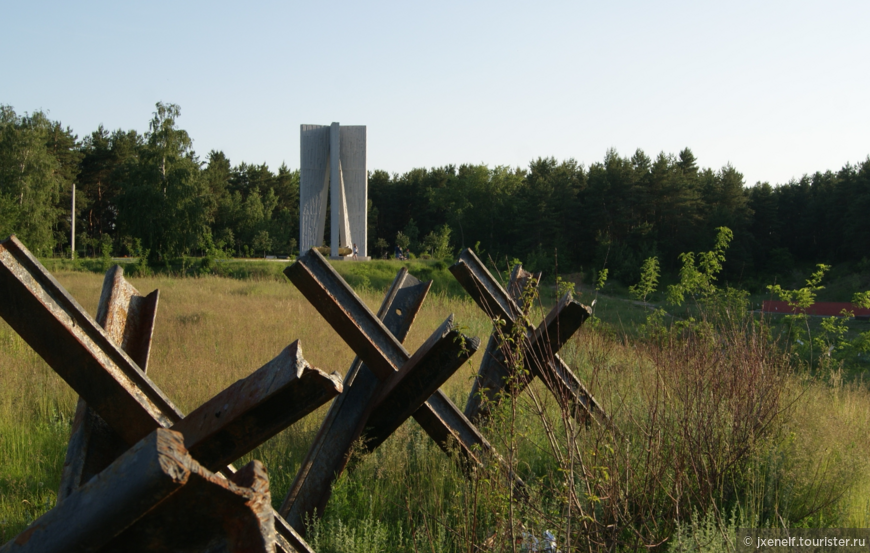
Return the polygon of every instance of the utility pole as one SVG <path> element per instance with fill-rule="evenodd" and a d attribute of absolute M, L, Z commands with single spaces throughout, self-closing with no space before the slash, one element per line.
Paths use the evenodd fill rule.
<path fill-rule="evenodd" d="M 72 189 L 71 212 L 71 259 L 75 259 L 75 194 L 75 185 L 73 182 Z"/>

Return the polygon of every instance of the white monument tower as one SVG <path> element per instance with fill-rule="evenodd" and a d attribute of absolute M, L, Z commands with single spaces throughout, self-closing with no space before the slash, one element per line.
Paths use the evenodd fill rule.
<path fill-rule="evenodd" d="M 299 244 L 301 254 L 324 243 L 327 190 L 329 192 L 331 211 L 331 257 L 339 258 L 339 247 L 353 248 L 353 244 L 357 245 L 360 259 L 367 259 L 367 181 L 366 158 L 366 126 L 343 126 L 332 122 L 331 126 L 313 125 L 301 125 L 300 210 L 300 237 Z"/>

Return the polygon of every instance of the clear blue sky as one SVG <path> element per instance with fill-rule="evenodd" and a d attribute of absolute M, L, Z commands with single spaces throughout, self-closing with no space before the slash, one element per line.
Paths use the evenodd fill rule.
<path fill-rule="evenodd" d="M 42 109 L 84 137 L 99 126 L 145 131 L 157 100 L 181 105 L 180 126 L 188 131 L 201 158 L 213 149 L 223 150 L 232 161 L 299 167 L 299 124 L 367 124 L 369 168 L 400 172 L 413 168 L 468 163 L 525 167 L 537 156 L 572 157 L 587 165 L 602 159 L 608 147 L 628 156 L 640 147 L 650 156 L 691 146 L 701 166 L 718 168 L 729 162 L 744 174 L 747 182 L 781 183 L 803 174 L 864 160 L 870 152 L 870 1 L 805 1 L 513 2 L 162 2 L 48 2 L 2 1 L 0 101 L 20 113 Z"/>

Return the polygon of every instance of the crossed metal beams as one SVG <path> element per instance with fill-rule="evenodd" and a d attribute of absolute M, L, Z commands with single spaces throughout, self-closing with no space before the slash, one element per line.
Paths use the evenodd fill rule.
<path fill-rule="evenodd" d="M 228 480 L 205 469 L 193 459 L 183 446 L 183 438 L 179 433 L 160 428 L 136 444 L 80 488 L 67 496 L 65 500 L 39 518 L 14 539 L 0 547 L 0 553 L 64 553 L 70 551 L 129 552 L 168 551 L 248 551 L 252 553 L 270 553 L 275 551 L 276 537 L 267 475 L 259 461 L 252 461 Z M 190 508 L 205 503 L 208 508 Z"/>
<path fill-rule="evenodd" d="M 422 284 L 403 270 L 398 274 L 376 317 L 316 250 L 310 250 L 284 271 L 288 277 L 358 356 L 344 381 L 347 391 L 332 406 L 280 511 L 296 529 L 302 531 L 304 518 L 316 510 L 322 513 L 329 496 L 331 485 L 344 468 L 351 445 L 361 435 L 366 449 L 373 450 L 410 416 L 414 417 L 424 430 L 446 452 L 458 451 L 466 467 L 483 466 L 488 458 L 502 460 L 478 430 L 438 388 L 466 360 L 479 348 L 479 340 L 461 336 L 453 327 L 452 315 L 412 357 L 401 345 L 431 285 Z M 512 475 L 516 486 L 522 487 L 522 481 Z"/>
<path fill-rule="evenodd" d="M 183 434 L 185 448 L 194 453 L 204 470 L 233 473 L 234 469 L 227 465 L 341 392 L 340 377 L 311 368 L 302 357 L 298 341 L 290 345 L 280 355 L 245 379 L 238 381 L 185 418 L 136 364 L 127 352 L 83 310 L 15 237 L 0 242 L 0 315 L 80 396 L 116 435 L 90 444 L 93 435 L 73 444 L 72 458 L 88 458 L 79 448 L 103 450 L 111 461 L 113 440 L 121 440 L 131 447 L 158 428 L 171 428 Z M 130 324 L 131 338 L 125 345 L 135 352 L 135 344 L 150 343 L 146 309 L 137 315 L 133 306 L 141 296 L 116 273 L 105 284 L 101 305 L 107 314 L 105 322 L 112 330 L 110 314 L 127 311 L 128 318 L 117 321 L 122 335 Z M 285 551 L 311 551 L 304 542 L 281 517 L 272 511 L 279 549 Z M 87 460 L 69 471 L 65 482 L 70 491 L 61 490 L 66 502 L 76 495 L 76 486 L 85 483 Z"/>
<path fill-rule="evenodd" d="M 0 243 L 0 290 L 7 293 L 0 305 L 0 315 L 81 395 L 58 503 L 66 510 L 106 478 L 107 470 L 126 459 L 134 443 L 142 456 L 144 436 L 178 436 L 200 471 L 221 471 L 234 482 L 257 467 L 235 472 L 231 462 L 342 391 L 337 375 L 328 376 L 306 364 L 297 341 L 252 375 L 232 385 L 185 418 L 145 375 L 157 303 L 157 292 L 143 298 L 123 277 L 119 267 L 108 271 L 96 321 L 90 318 L 14 237 Z M 311 551 L 292 527 L 302 531 L 304 516 L 325 508 L 331 485 L 345 467 L 351 446 L 358 439 L 373 451 L 411 415 L 446 452 L 458 452 L 466 467 L 483 466 L 489 459 L 504 463 L 474 425 L 438 388 L 481 346 L 478 340 L 461 335 L 450 316 L 413 356 L 401 346 L 432 284 L 421 283 L 402 269 L 375 317 L 318 252 L 311 250 L 284 272 L 358 355 L 344 380 L 345 391 L 333 404 L 279 512 L 267 508 L 278 551 Z M 588 309 L 566 296 L 537 328 L 526 321 L 519 295 L 532 276 L 518 267 L 512 276 L 510 296 L 490 275 L 472 252 L 466 251 L 450 270 L 489 316 L 502 322 L 491 337 L 466 412 L 471 417 L 483 416 L 480 399 L 484 394 L 494 400 L 505 386 L 519 392 L 529 380 L 511 377 L 504 339 L 516 326 L 522 336 L 523 362 L 527 373 L 542 378 L 553 393 L 574 405 L 576 418 L 607 421 L 600 407 L 556 353 L 589 315 Z M 178 434 L 151 433 L 169 427 Z M 518 488 L 523 482 L 508 471 Z"/>
<path fill-rule="evenodd" d="M 518 301 L 527 285 L 540 280 L 517 266 L 512 273 L 510 286 L 512 294 L 508 294 L 469 248 L 461 253 L 458 260 L 449 269 L 466 291 L 489 317 L 498 323 L 492 334 L 466 407 L 465 414 L 473 421 L 486 417 L 489 406 L 497 402 L 503 391 L 517 393 L 523 390 L 534 376 L 540 378 L 562 405 L 569 407 L 575 419 L 585 422 L 592 418 L 600 423 L 609 424 L 608 418 L 601 407 L 558 354 L 562 346 L 582 325 L 592 312 L 566 294 L 548 314 L 537 328 L 527 320 L 522 301 Z M 522 365 L 527 377 L 521 379 L 508 368 L 509 360 L 516 355 L 505 342 L 516 326 L 520 327 Z"/>

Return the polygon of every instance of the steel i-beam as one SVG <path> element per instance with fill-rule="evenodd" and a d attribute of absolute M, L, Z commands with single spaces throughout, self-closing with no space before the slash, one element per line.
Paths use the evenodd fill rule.
<path fill-rule="evenodd" d="M 98 307 L 96 321 L 131 358 L 144 373 L 147 369 L 159 292 L 155 291 L 144 297 L 123 277 L 123 269 L 117 265 L 107 270 Z M 57 497 L 58 503 L 105 468 L 129 448 L 129 444 L 114 431 L 83 399 L 79 398 L 74 418 L 60 485 Z"/>
<path fill-rule="evenodd" d="M 358 436 L 358 426 L 375 397 L 382 383 L 358 357 L 353 362 L 343 382 L 344 391 L 332 404 L 288 492 L 280 511 L 291 526 L 304 532 L 304 518 L 324 511 L 330 495 L 332 484 L 346 466 L 348 454 Z M 405 339 L 431 287 L 431 281 L 423 284 L 402 267 L 385 296 L 377 315 L 389 332 L 401 342 Z"/>
<path fill-rule="evenodd" d="M 181 414 L 114 341 L 74 300 L 15 237 L 0 242 L 0 314 L 73 388 L 121 438 L 132 446 L 137 437 L 160 427 L 171 426 L 182 419 Z M 199 417 L 183 426 L 187 445 L 192 449 L 209 450 L 209 441 L 240 435 L 232 426 L 245 429 L 253 439 L 234 443 L 235 454 L 244 454 L 341 391 L 339 376 L 327 375 L 305 363 L 298 345 L 293 344 L 274 360 L 246 379 L 237 383 L 199 408 L 212 413 L 219 423 Z M 308 550 L 302 539 L 284 524 L 277 524 L 288 545 L 300 551 Z M 227 397 L 241 392 L 253 394 L 232 409 L 225 408 Z M 297 396 L 307 388 L 311 401 L 287 404 L 286 399 Z M 271 413 L 281 409 L 280 417 L 263 417 L 258 415 L 260 407 Z"/>
<path fill-rule="evenodd" d="M 270 500 L 269 485 L 265 470 L 258 461 L 253 461 L 234 475 L 231 481 L 210 472 L 197 463 L 184 448 L 181 435 L 165 429 L 158 429 L 135 445 L 90 481 L 67 497 L 65 501 L 36 520 L 23 532 L 0 548 L 1 553 L 89 551 L 104 553 L 121 552 L 221 550 L 270 553 L 274 551 L 275 531 Z"/>
<path fill-rule="evenodd" d="M 411 357 L 401 344 L 384 325 L 353 292 L 345 282 L 316 250 L 310 250 L 285 270 L 285 274 L 348 344 L 379 379 L 385 380 L 407 363 Z M 423 428 L 445 451 L 450 452 L 452 442 L 464 458 L 474 466 L 484 466 L 483 457 L 490 456 L 502 461 L 477 429 L 439 389 L 427 399 L 413 415 Z"/>
<path fill-rule="evenodd" d="M 585 422 L 591 417 L 600 422 L 609 423 L 606 416 L 598 403 L 558 355 L 559 349 L 580 327 L 592 312 L 566 295 L 548 314 L 540 327 L 536 328 L 528 321 L 515 301 L 502 287 L 470 249 L 463 252 L 456 263 L 449 268 L 466 291 L 484 312 L 498 324 L 491 341 L 502 342 L 502 337 L 510 335 L 516 325 L 522 325 L 523 345 L 523 365 L 527 375 L 540 377 L 562 405 L 569 406 L 578 420 Z M 505 348 L 498 346 L 488 350 L 489 355 L 479 373 L 478 391 L 469 400 L 465 411 L 476 419 L 485 415 L 481 407 L 482 395 L 490 401 L 497 401 L 500 392 L 508 385 L 516 393 L 528 386 L 528 378 L 517 378 L 507 367 Z"/>

